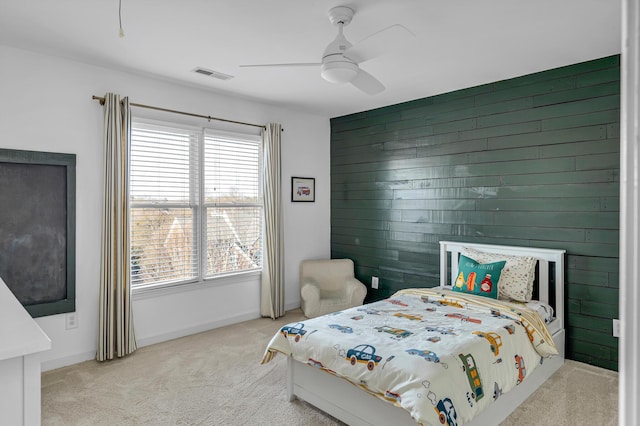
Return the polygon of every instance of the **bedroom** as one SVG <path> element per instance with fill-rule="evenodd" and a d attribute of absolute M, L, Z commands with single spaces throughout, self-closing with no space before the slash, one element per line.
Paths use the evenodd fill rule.
<path fill-rule="evenodd" d="M 331 252 L 331 190 L 327 183 L 331 181 L 330 158 L 331 127 L 328 119 L 356 111 L 340 111 L 334 114 L 319 114 L 253 101 L 226 93 L 203 92 L 195 87 L 182 85 L 136 73 L 102 67 L 88 59 L 89 64 L 74 60 L 71 54 L 39 53 L 13 44 L 10 36 L 2 32 L 0 81 L 2 85 L 2 148 L 8 148 L 77 153 L 78 159 L 78 234 L 77 299 L 78 328 L 66 331 L 64 314 L 42 318 L 37 321 L 55 343 L 43 361 L 43 369 L 49 369 L 93 358 L 97 323 L 94 312 L 97 301 L 96 271 L 99 266 L 100 169 L 101 151 L 99 144 L 102 122 L 101 109 L 90 97 L 112 91 L 130 96 L 132 101 L 260 123 L 273 121 L 282 123 L 286 134 L 283 140 L 283 176 L 314 176 L 317 183 L 317 201 L 312 206 L 285 203 L 287 260 L 287 308 L 298 307 L 299 297 L 296 280 L 298 261 L 307 258 L 329 256 Z M 258 311 L 257 278 L 250 282 L 242 283 L 227 282 L 178 294 L 160 294 L 138 298 L 134 302 L 136 313 L 136 330 L 141 346 L 256 317 Z M 113 20 L 104 27 L 114 35 L 114 43 L 135 37 L 135 25 L 127 23 L 127 7 L 134 7 L 124 2 L 124 40 L 117 39 L 117 8 L 111 8 Z M 53 34 L 57 25 L 63 25 L 65 16 L 41 25 Z M 325 15 L 327 4 L 314 6 L 322 11 L 321 22 L 332 32 Z M 477 74 L 477 80 L 486 83 L 502 79 Z M 615 316 L 612 312 L 597 318 L 598 325 Z M 444 93 L 478 84 L 468 83 L 440 92 Z M 608 352 L 610 362 L 614 348 L 605 345 L 597 347 Z M 581 61 L 560 59 L 559 64 L 567 65 Z M 588 59 L 597 59 L 617 52 L 611 52 Z M 327 41 L 320 37 L 320 50 Z M 372 105 L 360 110 L 369 110 L 381 105 Z M 520 75 L 541 70 L 533 69 Z"/>

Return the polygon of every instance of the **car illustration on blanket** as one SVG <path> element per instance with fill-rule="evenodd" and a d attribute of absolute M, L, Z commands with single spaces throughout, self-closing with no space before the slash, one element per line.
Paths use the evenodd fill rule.
<path fill-rule="evenodd" d="M 520 355 L 516 354 L 515 357 L 515 365 L 518 371 L 518 378 L 516 384 L 520 384 L 524 379 L 526 375 L 526 369 L 524 360 Z"/>
<path fill-rule="evenodd" d="M 388 326 L 381 326 L 379 327 L 375 327 L 373 328 L 379 331 L 377 332 L 385 332 L 393 335 L 394 338 L 399 339 L 405 338 L 413 334 L 412 332 L 402 329 L 392 327 Z"/>
<path fill-rule="evenodd" d="M 343 333 L 353 333 L 353 329 L 350 327 L 337 324 L 330 324 L 329 327 L 333 329 L 336 329 L 342 332 Z"/>
<path fill-rule="evenodd" d="M 479 331 L 475 331 L 471 334 L 477 335 L 479 337 L 484 338 L 489 342 L 491 350 L 495 357 L 499 355 L 499 349 L 502 345 L 502 339 L 497 333 L 493 332 L 487 332 L 487 333 Z"/>
<path fill-rule="evenodd" d="M 480 319 L 474 318 L 458 313 L 447 313 L 449 314 L 445 314 L 445 316 L 453 318 L 458 318 L 462 321 L 469 322 L 471 322 L 479 324 L 482 322 Z"/>
<path fill-rule="evenodd" d="M 415 314 L 411 314 L 402 312 L 398 312 L 394 314 L 395 317 L 404 318 L 411 320 L 419 321 L 422 320 L 422 316 Z"/>
<path fill-rule="evenodd" d="M 304 328 L 304 324 L 300 323 L 295 323 L 282 327 L 280 331 L 286 339 L 290 335 L 296 336 L 294 338 L 295 343 L 300 341 L 300 339 L 308 332 Z"/>
<path fill-rule="evenodd" d="M 358 363 L 365 363 L 369 371 L 373 370 L 376 365 L 382 360 L 382 356 L 375 354 L 376 350 L 373 346 L 366 344 L 362 344 L 352 348 L 347 351 L 346 358 L 352 365 L 356 365 Z"/>
<path fill-rule="evenodd" d="M 358 308 L 357 311 L 361 311 L 367 314 L 374 315 L 381 315 L 381 311 L 376 309 L 368 308 Z"/>
<path fill-rule="evenodd" d="M 459 354 L 459 357 L 462 362 L 462 370 L 466 373 L 470 387 L 472 392 L 470 396 L 476 401 L 478 401 L 483 398 L 484 394 L 481 381 L 476 365 L 474 357 L 470 354 L 462 355 L 464 354 Z"/>
<path fill-rule="evenodd" d="M 401 401 L 401 395 L 397 393 L 393 392 L 389 390 L 386 390 L 384 394 L 384 398 L 394 403 L 400 403 Z"/>
<path fill-rule="evenodd" d="M 435 363 L 439 363 L 441 361 L 440 360 L 436 353 L 432 351 L 426 350 L 413 349 L 409 349 L 405 351 L 411 355 L 415 355 L 423 357 L 426 361 L 430 361 Z"/>
<path fill-rule="evenodd" d="M 450 306 L 459 308 L 463 308 L 463 305 L 460 303 L 459 302 L 450 300 L 445 298 L 446 299 L 442 299 L 435 302 L 436 303 L 442 306 Z"/>
<path fill-rule="evenodd" d="M 535 336 L 534 338 L 535 331 L 533 328 L 533 326 L 523 319 L 520 320 L 522 321 L 516 321 L 516 323 L 523 326 L 531 342 L 534 342 Z"/>
<path fill-rule="evenodd" d="M 312 358 L 309 358 L 307 362 L 308 365 L 321 369 L 335 375 L 336 373 L 335 371 L 325 367 L 321 362 L 316 360 Z"/>
<path fill-rule="evenodd" d="M 451 426 L 457 426 L 457 416 L 455 408 L 450 398 L 446 398 L 439 400 L 434 408 L 438 416 L 439 421 L 442 425 Z"/>
<path fill-rule="evenodd" d="M 454 328 L 447 328 L 439 326 L 436 327 L 432 326 L 428 326 L 427 325 L 426 330 L 430 332 L 437 332 L 443 335 L 458 335 L 454 332 Z"/>

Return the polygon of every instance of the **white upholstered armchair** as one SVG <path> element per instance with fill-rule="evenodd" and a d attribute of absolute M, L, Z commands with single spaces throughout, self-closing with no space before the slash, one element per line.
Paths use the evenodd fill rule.
<path fill-rule="evenodd" d="M 367 292 L 366 286 L 354 277 L 354 265 L 351 259 L 328 259 L 326 260 L 306 260 L 301 262 L 300 273 L 301 303 L 303 311 L 306 317 L 311 318 L 333 312 L 357 306 L 362 305 Z"/>

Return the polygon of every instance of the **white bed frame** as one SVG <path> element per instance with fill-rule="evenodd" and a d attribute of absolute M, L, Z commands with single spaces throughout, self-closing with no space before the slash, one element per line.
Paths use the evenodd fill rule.
<path fill-rule="evenodd" d="M 518 386 L 503 395 L 493 404 L 482 412 L 467 425 L 498 425 L 563 365 L 565 356 L 564 306 L 564 258 L 565 250 L 545 249 L 511 246 L 504 246 L 440 241 L 440 287 L 450 288 L 458 273 L 458 261 L 460 252 L 466 247 L 486 252 L 511 255 L 532 256 L 538 259 L 538 273 L 537 277 L 539 300 L 550 303 L 549 273 L 551 264 L 555 264 L 555 302 L 554 306 L 555 317 L 548 327 L 557 346 L 560 355 L 547 359 Z M 287 378 L 289 401 L 299 398 L 311 404 L 340 420 L 352 426 L 391 425 L 412 425 L 416 424 L 407 411 L 385 402 L 369 394 L 347 381 L 289 357 Z M 448 276 L 449 263 L 451 263 L 451 278 L 447 280 Z"/>

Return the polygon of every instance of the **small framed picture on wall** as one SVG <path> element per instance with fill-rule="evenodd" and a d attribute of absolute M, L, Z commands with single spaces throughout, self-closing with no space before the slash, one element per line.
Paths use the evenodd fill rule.
<path fill-rule="evenodd" d="M 292 177 L 291 184 L 291 202 L 315 202 L 315 178 L 297 177 Z"/>

